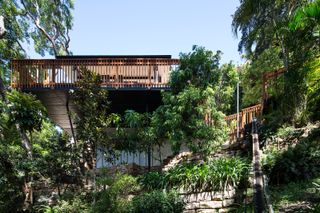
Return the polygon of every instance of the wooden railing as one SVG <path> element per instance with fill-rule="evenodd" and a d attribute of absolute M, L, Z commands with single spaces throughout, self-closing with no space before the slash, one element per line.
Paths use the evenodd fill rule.
<path fill-rule="evenodd" d="M 147 88 L 168 88 L 169 75 L 173 67 L 179 64 L 179 60 L 167 58 L 100 58 L 98 59 L 94 58 L 90 59 L 82 58 L 80 59 L 55 59 L 33 60 L 12 60 L 12 74 L 11 83 L 12 87 L 24 89 L 43 88 L 66 88 L 74 86 L 77 81 L 81 78 L 79 71 L 81 67 L 85 67 L 90 70 L 101 75 L 102 82 L 101 87 L 122 88 L 130 87 Z"/>
<path fill-rule="evenodd" d="M 253 119 L 258 117 L 262 115 L 262 109 L 261 104 L 259 104 L 257 105 L 242 109 L 239 113 L 239 137 L 241 138 L 243 137 L 245 125 L 250 123 L 254 120 Z M 227 122 L 227 126 L 228 126 L 230 130 L 229 134 L 230 138 L 230 141 L 235 141 L 237 138 L 237 114 L 233 114 L 225 117 L 225 121 Z"/>
<path fill-rule="evenodd" d="M 267 72 L 263 74 L 262 93 L 262 102 L 264 103 L 268 98 L 268 91 L 267 93 L 268 85 L 268 81 L 271 79 L 277 78 L 278 77 L 284 74 L 284 73 L 286 69 L 285 68 L 281 68 L 276 70 L 268 72 Z"/>

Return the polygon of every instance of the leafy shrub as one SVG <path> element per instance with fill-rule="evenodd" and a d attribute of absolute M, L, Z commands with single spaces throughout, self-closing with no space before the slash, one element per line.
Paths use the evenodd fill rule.
<path fill-rule="evenodd" d="M 183 212 L 184 206 L 185 205 L 182 199 L 183 198 L 180 198 L 178 194 L 174 192 L 170 192 L 168 193 L 164 191 L 155 191 L 148 193 L 134 197 L 132 201 L 132 213 L 151 213 L 149 212 L 156 213 L 179 213 Z"/>
<path fill-rule="evenodd" d="M 15 212 L 21 209 L 24 200 L 24 196 L 22 192 L 22 185 L 23 183 L 18 176 L 18 175 L 11 172 L 5 171 L 9 169 L 7 169 L 0 167 L 0 212 Z M 0 166 L 2 166 L 1 164 L 0 162 Z"/>
<path fill-rule="evenodd" d="M 128 199 L 128 195 L 136 192 L 140 189 L 136 178 L 132 176 L 125 174 L 117 174 L 112 180 L 106 189 L 99 192 L 95 194 L 96 202 L 92 209 L 93 212 L 107 212 L 120 213 L 129 212 L 130 201 Z"/>
<path fill-rule="evenodd" d="M 152 191 L 151 190 L 163 189 L 165 185 L 165 177 L 163 173 L 155 172 L 148 172 L 139 177 L 139 182 L 144 189 Z"/>
<path fill-rule="evenodd" d="M 278 148 L 274 147 L 270 147 L 264 151 L 266 151 L 268 153 L 262 157 L 262 167 L 264 172 L 269 175 L 270 174 L 273 167 L 274 167 L 282 153 Z"/>
<path fill-rule="evenodd" d="M 290 126 L 286 127 L 282 127 L 278 129 L 277 134 L 278 137 L 285 138 L 294 134 L 295 132 L 295 131 L 294 127 Z"/>
<path fill-rule="evenodd" d="M 171 169 L 166 173 L 165 178 L 167 183 L 167 187 L 172 188 L 183 188 L 183 189 L 191 192 L 202 191 L 209 191 L 226 190 L 229 186 L 236 187 L 243 180 L 247 178 L 248 170 L 249 166 L 247 162 L 240 158 L 234 157 L 230 158 L 221 158 L 214 160 L 209 161 L 207 164 L 197 165 L 190 163 L 179 165 Z"/>
<path fill-rule="evenodd" d="M 295 146 L 291 146 L 285 151 L 281 154 L 277 154 L 271 164 L 267 164 L 263 167 L 265 171 L 269 172 L 270 181 L 274 183 L 287 183 L 293 181 L 297 181 L 311 178 L 316 176 L 320 174 L 320 142 L 320 130 L 314 130 L 309 136 L 309 137 L 299 143 Z M 273 153 L 268 153 L 269 156 Z"/>
<path fill-rule="evenodd" d="M 89 204 L 84 201 L 78 197 L 76 195 L 76 197 L 68 201 L 66 200 L 59 200 L 57 205 L 52 206 L 44 206 L 43 211 L 45 213 L 89 213 L 90 211 Z"/>

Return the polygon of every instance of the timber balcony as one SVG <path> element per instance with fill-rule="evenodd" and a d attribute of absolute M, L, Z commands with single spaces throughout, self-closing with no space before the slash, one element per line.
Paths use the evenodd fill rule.
<path fill-rule="evenodd" d="M 173 59 L 168 55 L 163 56 L 59 56 L 55 59 L 43 59 L 37 60 L 33 59 L 15 60 L 11 61 L 12 70 L 11 87 L 24 90 L 45 89 L 68 89 L 76 86 L 76 82 L 81 79 L 80 68 L 85 67 L 91 71 L 100 74 L 102 82 L 100 86 L 110 89 L 153 89 L 157 90 L 165 89 L 169 89 L 169 79 L 170 71 L 179 64 L 179 60 Z"/>

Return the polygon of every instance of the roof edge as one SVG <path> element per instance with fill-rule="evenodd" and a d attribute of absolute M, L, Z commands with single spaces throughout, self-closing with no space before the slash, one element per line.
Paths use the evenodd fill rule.
<path fill-rule="evenodd" d="M 159 58 L 170 59 L 173 57 L 170 55 L 69 55 L 67 56 L 56 56 L 56 59 L 110 59 L 119 58 L 123 59 L 142 58 Z"/>

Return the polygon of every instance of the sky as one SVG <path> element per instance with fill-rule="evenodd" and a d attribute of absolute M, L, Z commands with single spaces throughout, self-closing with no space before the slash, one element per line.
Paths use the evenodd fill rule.
<path fill-rule="evenodd" d="M 198 45 L 214 51 L 220 50 L 224 53 L 222 57 L 222 62 L 226 63 L 232 60 L 237 64 L 241 61 L 239 52 L 237 50 L 239 40 L 233 35 L 231 27 L 232 19 L 232 15 L 239 4 L 239 0 L 148 0 L 92 0 L 88 1 L 82 0 L 75 0 L 74 19 L 74 25 L 70 35 L 71 39 L 70 49 L 74 55 L 172 55 L 174 59 L 179 57 L 179 53 L 186 53 L 191 51 L 193 45 Z M 30 58 L 39 58 L 40 56 L 33 53 Z"/>

